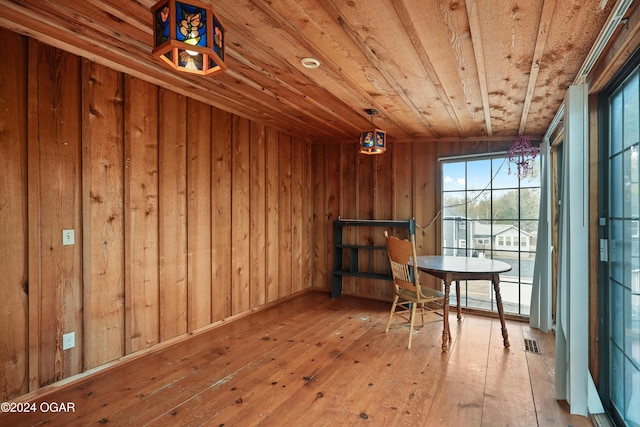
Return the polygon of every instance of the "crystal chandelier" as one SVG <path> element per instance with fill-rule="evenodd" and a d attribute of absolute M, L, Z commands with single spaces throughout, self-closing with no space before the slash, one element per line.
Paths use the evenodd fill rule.
<path fill-rule="evenodd" d="M 511 148 L 508 150 L 507 155 L 509 162 L 509 166 L 508 173 L 511 174 L 511 163 L 515 164 L 517 169 L 517 175 L 519 179 L 523 179 L 532 171 L 535 159 L 539 151 L 539 147 L 532 146 L 528 135 L 518 135 L 516 138 Z"/>

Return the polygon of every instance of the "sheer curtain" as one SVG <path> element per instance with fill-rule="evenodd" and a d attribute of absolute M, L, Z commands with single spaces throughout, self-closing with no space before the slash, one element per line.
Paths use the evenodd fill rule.
<path fill-rule="evenodd" d="M 549 331 L 552 327 L 552 254 L 553 248 L 551 238 L 551 202 L 549 158 L 549 142 L 546 138 L 541 143 L 539 155 L 540 173 L 540 203 L 538 231 L 533 278 L 533 283 L 530 307 L 530 325 L 545 332 Z"/>

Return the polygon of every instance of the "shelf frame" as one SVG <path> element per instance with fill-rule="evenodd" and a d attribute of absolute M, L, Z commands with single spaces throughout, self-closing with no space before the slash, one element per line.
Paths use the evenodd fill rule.
<path fill-rule="evenodd" d="M 399 228 L 408 230 L 409 234 L 415 235 L 415 219 L 413 218 L 406 220 L 374 220 L 352 219 L 343 219 L 339 218 L 333 222 L 334 240 L 334 267 L 332 273 L 331 297 L 334 298 L 342 295 L 342 277 L 347 276 L 372 279 L 377 280 L 392 280 L 391 275 L 376 273 L 371 271 L 373 255 L 374 251 L 386 251 L 386 246 L 356 244 L 343 242 L 343 229 L 346 227 L 370 227 Z M 363 271 L 359 269 L 360 252 L 364 250 L 367 254 L 367 271 Z M 343 267 L 343 256 L 345 250 L 349 251 L 349 265 L 347 271 Z"/>

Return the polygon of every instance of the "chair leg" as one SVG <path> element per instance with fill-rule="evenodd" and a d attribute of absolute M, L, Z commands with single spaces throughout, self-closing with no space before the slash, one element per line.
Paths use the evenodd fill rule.
<path fill-rule="evenodd" d="M 386 326 L 385 333 L 388 332 L 392 319 L 393 316 L 396 308 L 399 297 L 400 296 L 396 295 L 395 294 L 391 309 L 388 321 Z"/>
<path fill-rule="evenodd" d="M 417 305 L 415 302 L 412 306 L 410 324 L 409 340 L 407 349 L 411 349 L 411 344 L 415 320 Z"/>

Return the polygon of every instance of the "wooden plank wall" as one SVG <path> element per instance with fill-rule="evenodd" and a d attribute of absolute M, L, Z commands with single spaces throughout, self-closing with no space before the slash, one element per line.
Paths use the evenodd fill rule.
<path fill-rule="evenodd" d="M 333 268 L 333 231 L 332 222 L 339 217 L 349 219 L 391 219 L 404 220 L 414 217 L 418 226 L 416 237 L 418 254 L 437 254 L 440 250 L 440 216 L 436 219 L 432 226 L 428 227 L 440 210 L 441 172 L 439 158 L 445 157 L 507 151 L 510 142 L 421 142 L 391 143 L 383 155 L 371 156 L 358 154 L 358 143 L 352 143 L 313 143 L 311 149 L 314 161 L 312 165 L 313 215 L 313 281 L 315 287 L 329 290 L 331 286 L 331 272 Z M 343 277 L 343 293 L 370 298 L 387 300 L 392 298 L 391 282 L 349 277 Z M 383 229 L 372 227 L 358 227 L 358 229 L 345 228 L 342 243 L 384 245 Z M 386 252 L 380 251 L 373 258 L 372 271 L 384 271 L 389 268 Z M 366 259 L 361 255 L 359 259 L 361 269 L 368 268 Z M 434 278 L 428 278 L 426 282 L 436 287 Z"/>
<path fill-rule="evenodd" d="M 311 260 L 311 146 L 305 141 L 145 82 L 5 30 L 0 30 L 1 52 L 14 58 L 0 65 L 0 157 L 3 167 L 0 184 L 0 297 L 4 305 L 0 313 L 0 402 L 59 380 L 262 307 L 312 287 Z M 75 331 L 76 347 L 62 351 L 62 334 Z M 62 229 L 75 229 L 75 245 L 62 246 Z"/>
<path fill-rule="evenodd" d="M 28 323 L 29 315 L 29 305 L 27 295 L 29 285 L 28 266 L 28 234 L 27 223 L 29 212 L 27 193 L 27 101 L 26 97 L 28 64 L 27 57 L 27 39 L 12 33 L 5 32 L 0 43 L 0 53 L 11 57 L 12 61 L 0 61 L 0 163 L 3 169 L 0 175 L 0 263 L 0 300 L 2 304 L 0 311 L 0 378 L 2 378 L 0 401 L 5 401 L 9 396 L 22 393 L 28 390 L 28 378 L 27 373 L 29 362 L 27 349 L 29 345 Z"/>
<path fill-rule="evenodd" d="M 84 366 L 95 366 L 124 354 L 124 343 L 125 305 L 122 296 L 124 292 L 124 207 L 123 199 L 124 153 L 124 135 L 123 106 L 124 82 L 122 76 L 112 70 L 84 61 L 82 65 L 82 75 L 89 78 L 82 78 L 81 123 L 87 123 L 82 128 L 82 158 L 80 162 L 82 171 L 82 200 L 76 205 L 84 206 L 81 230 L 82 238 L 82 269 L 84 325 L 82 329 L 91 340 L 86 340 L 76 334 L 83 347 Z"/>
<path fill-rule="evenodd" d="M 81 236 L 83 212 L 81 203 L 82 191 L 82 107 L 81 59 L 54 49 L 41 49 L 38 43 L 31 40 L 29 44 L 28 123 L 28 196 L 31 215 L 28 222 L 29 238 L 29 298 L 30 316 L 29 323 L 30 345 L 30 372 L 38 372 L 38 376 L 30 376 L 30 388 L 56 381 L 81 371 L 83 334 L 82 323 L 83 308 L 82 267 L 84 241 Z M 63 334 L 75 331 L 76 349 L 63 352 L 61 343 Z M 62 245 L 62 229 L 73 229 L 76 233 L 74 245 Z"/>

